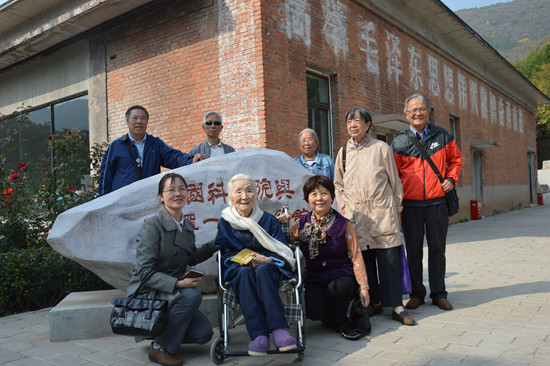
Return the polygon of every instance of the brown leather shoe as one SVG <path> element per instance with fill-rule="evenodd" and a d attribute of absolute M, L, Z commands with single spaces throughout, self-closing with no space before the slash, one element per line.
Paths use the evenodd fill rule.
<path fill-rule="evenodd" d="M 173 354 L 168 352 L 165 348 L 154 349 L 152 341 L 149 353 L 149 359 L 151 362 L 155 362 L 162 365 L 169 366 L 180 366 L 184 363 L 180 358 Z"/>
<path fill-rule="evenodd" d="M 419 307 L 421 305 L 425 304 L 425 300 L 420 298 L 410 298 L 410 299 L 405 306 L 408 309 L 415 309 Z"/>
<path fill-rule="evenodd" d="M 452 310 L 453 308 L 452 304 L 445 298 L 438 298 L 440 299 L 433 300 L 432 304 L 438 306 L 440 309 L 445 310 Z"/>
<path fill-rule="evenodd" d="M 404 325 L 411 326 L 415 324 L 415 320 L 407 313 L 404 311 L 398 314 L 394 311 L 392 313 L 392 319 L 400 322 Z"/>

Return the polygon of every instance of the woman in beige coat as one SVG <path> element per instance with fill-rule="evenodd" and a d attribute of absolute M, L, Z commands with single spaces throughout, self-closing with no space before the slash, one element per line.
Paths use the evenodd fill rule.
<path fill-rule="evenodd" d="M 402 293 L 400 259 L 401 236 L 399 228 L 403 194 L 402 187 L 391 149 L 386 143 L 372 138 L 368 135 L 372 122 L 370 114 L 365 108 L 355 107 L 346 112 L 347 129 L 351 139 L 339 150 L 335 165 L 335 174 L 336 198 L 340 213 L 349 220 L 355 227 L 366 266 L 370 286 L 369 293 L 372 305 L 371 314 L 380 314 L 383 307 L 393 307 L 392 318 L 406 325 L 414 325 L 414 319 L 406 313 L 402 305 Z"/>

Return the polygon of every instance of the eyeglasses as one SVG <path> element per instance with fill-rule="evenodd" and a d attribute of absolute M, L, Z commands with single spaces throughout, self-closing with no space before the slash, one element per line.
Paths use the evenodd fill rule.
<path fill-rule="evenodd" d="M 220 126 L 221 124 L 221 122 L 219 121 L 206 121 L 204 124 L 208 126 L 211 126 L 213 124 L 216 126 Z"/>
<path fill-rule="evenodd" d="M 184 187 L 182 187 L 178 189 L 177 190 L 172 188 L 168 190 L 163 191 L 163 192 L 168 194 L 172 196 L 176 195 L 177 193 L 182 194 L 183 194 L 188 190 Z"/>
<path fill-rule="evenodd" d="M 428 109 L 424 107 L 422 108 L 416 108 L 408 110 L 406 112 L 414 115 L 415 114 L 419 113 L 424 114 L 427 110 Z"/>

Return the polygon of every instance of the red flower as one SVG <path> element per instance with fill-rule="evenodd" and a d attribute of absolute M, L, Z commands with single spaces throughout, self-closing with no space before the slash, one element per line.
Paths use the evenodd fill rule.
<path fill-rule="evenodd" d="M 10 173 L 9 180 L 11 182 L 12 182 L 21 177 L 20 176 L 18 173 L 12 173 L 11 175 Z"/>
<path fill-rule="evenodd" d="M 11 189 L 6 189 L 3 191 L 4 195 L 6 195 L 7 198 L 10 198 L 11 196 L 11 192 L 12 194 L 13 189 L 9 188 Z"/>
<path fill-rule="evenodd" d="M 23 162 L 18 164 L 18 169 L 22 168 L 26 166 L 26 163 Z"/>

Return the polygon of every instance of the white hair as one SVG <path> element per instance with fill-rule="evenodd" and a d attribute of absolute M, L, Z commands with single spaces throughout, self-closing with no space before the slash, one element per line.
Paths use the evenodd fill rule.
<path fill-rule="evenodd" d="M 246 180 L 250 183 L 253 188 L 254 198 L 255 202 L 257 202 L 257 196 L 254 179 L 250 176 L 245 174 L 240 173 L 235 175 L 229 180 L 229 181 L 227 185 L 229 194 L 231 196 L 233 192 L 233 183 L 236 181 L 242 180 Z M 232 208 L 235 205 L 229 199 L 229 203 Z"/>
<path fill-rule="evenodd" d="M 221 124 L 223 125 L 223 120 L 221 116 L 218 112 L 214 111 L 210 111 L 206 113 L 203 118 L 203 124 L 207 123 L 206 122 L 207 117 L 213 114 L 215 114 L 219 119 Z"/>
<path fill-rule="evenodd" d="M 299 142 L 300 143 L 302 135 L 306 132 L 308 132 L 312 133 L 312 134 L 315 139 L 317 144 L 319 143 L 318 135 L 317 135 L 316 131 L 310 128 L 305 128 L 307 129 L 302 130 L 299 134 L 298 138 Z"/>
<path fill-rule="evenodd" d="M 422 103 L 426 105 L 427 111 L 430 112 L 431 110 L 431 106 L 429 101 L 428 98 L 423 95 L 419 93 L 415 93 L 407 98 L 405 102 L 404 111 L 404 113 L 408 113 L 407 112 L 409 102 L 413 99 L 419 99 Z"/>

